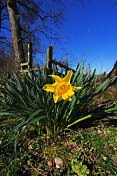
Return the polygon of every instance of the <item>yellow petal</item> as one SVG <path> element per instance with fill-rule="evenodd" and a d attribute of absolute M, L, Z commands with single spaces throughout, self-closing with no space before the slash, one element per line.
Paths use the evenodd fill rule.
<path fill-rule="evenodd" d="M 54 78 L 56 83 L 58 84 L 59 83 L 62 81 L 62 78 L 58 77 L 60 76 L 54 75 L 47 75 Z"/>
<path fill-rule="evenodd" d="M 77 89 L 82 89 L 82 87 L 76 87 L 72 86 L 74 90 Z"/>
<path fill-rule="evenodd" d="M 67 73 L 66 77 L 62 79 L 62 81 L 70 83 L 71 78 L 72 74 L 72 70 L 71 70 Z"/>
<path fill-rule="evenodd" d="M 66 99 L 69 101 L 70 101 L 73 99 L 71 98 Z"/>
<path fill-rule="evenodd" d="M 56 89 L 57 84 L 55 83 L 53 84 L 47 84 L 43 86 L 45 87 L 41 88 L 46 91 L 49 91 L 54 93 Z"/>
<path fill-rule="evenodd" d="M 53 94 L 53 98 L 55 103 L 57 103 L 57 101 L 60 97 L 55 94 Z"/>
<path fill-rule="evenodd" d="M 55 75 L 47 75 L 54 78 L 55 79 L 55 83 L 53 84 L 47 84 L 41 89 L 47 90 L 45 91 L 49 91 L 53 93 L 54 93 L 53 96 L 53 97 L 55 104 L 60 97 L 61 99 L 70 101 L 72 100 L 71 96 L 75 94 L 74 90 L 77 89 L 82 89 L 82 87 L 75 87 L 70 84 L 70 82 L 72 74 L 72 70 L 70 71 L 69 71 L 67 75 L 66 74 L 65 78 L 60 78 L 59 76 Z"/>
<path fill-rule="evenodd" d="M 70 89 L 69 91 L 68 89 L 68 95 L 72 96 L 73 95 L 75 94 L 73 90 L 74 89 Z"/>

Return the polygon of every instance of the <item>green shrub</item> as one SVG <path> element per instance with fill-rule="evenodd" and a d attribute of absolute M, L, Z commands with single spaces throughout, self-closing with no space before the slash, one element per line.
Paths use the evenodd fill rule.
<path fill-rule="evenodd" d="M 81 64 L 76 72 L 71 78 L 71 85 L 75 87 L 81 86 L 83 88 L 80 90 L 76 90 L 73 96 L 71 101 L 64 100 L 60 98 L 58 99 L 57 103 L 54 103 L 53 94 L 42 89 L 45 84 L 54 84 L 54 80 L 48 76 L 49 72 L 50 71 L 46 68 L 42 71 L 38 64 L 38 74 L 36 75 L 32 72 L 28 71 L 29 78 L 22 72 L 24 83 L 20 78 L 20 76 L 16 74 L 8 81 L 0 77 L 0 85 L 3 81 L 5 88 L 1 90 L 0 99 L 1 97 L 0 106 L 0 116 L 4 117 L 0 126 L 4 129 L 4 119 L 6 124 L 8 122 L 7 128 L 11 126 L 14 134 L 12 138 L 8 139 L 9 143 L 13 140 L 18 137 L 19 140 L 21 134 L 27 130 L 30 125 L 34 125 L 37 130 L 39 134 L 47 133 L 47 135 L 59 134 L 59 133 L 69 129 L 69 128 L 86 119 L 106 114 L 117 113 L 117 107 L 113 106 L 106 109 L 96 107 L 96 103 L 94 100 L 95 95 L 99 94 L 99 93 L 104 91 L 116 78 L 108 79 L 99 87 L 94 87 L 94 86 L 99 75 L 95 75 L 96 68 L 90 77 L 89 73 L 85 74 L 86 67 L 83 69 L 83 60 Z M 57 75 L 56 69 L 53 69 L 53 75 Z M 14 119 L 16 119 L 16 123 L 14 125 Z M 14 136 L 17 135 L 17 137 Z"/>

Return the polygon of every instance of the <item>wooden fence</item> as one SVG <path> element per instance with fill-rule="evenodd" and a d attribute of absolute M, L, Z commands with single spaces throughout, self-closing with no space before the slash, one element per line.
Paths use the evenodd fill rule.
<path fill-rule="evenodd" d="M 59 62 L 57 62 L 54 58 L 54 60 L 52 59 L 53 53 L 53 47 L 51 46 L 50 45 L 47 49 L 46 63 L 46 67 L 48 68 L 51 75 L 52 71 L 52 64 L 57 65 L 55 66 L 59 65 L 61 67 L 61 71 L 60 75 L 63 71 L 63 67 L 65 70 L 66 75 L 68 70 L 72 70 L 74 74 L 76 71 L 72 69 L 69 67 L 68 66 L 68 59 L 66 59 L 66 61 L 65 65 Z M 28 72 L 28 70 L 24 70 L 23 69 L 23 66 L 28 66 L 28 68 L 31 72 L 31 70 L 36 71 L 39 69 L 36 67 L 32 68 L 32 44 L 31 41 L 28 45 L 28 62 L 24 63 L 22 63 L 20 64 L 21 70 L 18 71 L 22 72 L 22 70 L 25 72 Z M 44 69 L 45 67 L 45 66 L 40 66 L 40 69 Z"/>

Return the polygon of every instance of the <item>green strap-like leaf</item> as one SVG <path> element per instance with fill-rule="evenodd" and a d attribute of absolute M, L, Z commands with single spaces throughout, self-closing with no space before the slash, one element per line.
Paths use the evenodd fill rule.
<path fill-rule="evenodd" d="M 117 107 L 113 108 L 111 108 L 104 110 L 105 112 L 110 113 L 112 112 L 117 113 Z"/>
<path fill-rule="evenodd" d="M 27 96 L 25 94 L 25 97 L 24 97 L 23 93 L 22 93 L 15 87 L 10 87 L 8 84 L 7 87 L 6 91 L 10 96 L 10 97 L 14 98 L 12 99 L 18 102 L 20 102 L 20 105 L 25 107 L 26 108 L 27 108 L 27 104 L 23 98 L 24 98 Z"/>
<path fill-rule="evenodd" d="M 117 80 L 117 76 L 116 76 L 110 79 L 111 84 L 112 83 L 116 80 Z"/>
<path fill-rule="evenodd" d="M 89 74 L 87 72 L 87 75 L 85 77 L 83 82 L 85 83 L 86 82 L 89 80 Z"/>
<path fill-rule="evenodd" d="M 85 87 L 81 92 L 79 97 L 80 99 L 84 97 L 86 93 L 87 87 Z"/>
<path fill-rule="evenodd" d="M 72 85 L 74 85 L 74 83 L 76 80 L 78 76 L 83 65 L 84 59 L 84 57 L 80 67 L 79 68 L 75 73 L 73 78 L 71 82 Z"/>
<path fill-rule="evenodd" d="M 10 112 L 9 113 L 6 109 L 6 112 L 2 112 L 0 109 L 0 115 L 4 117 L 4 116 L 9 117 L 11 117 L 16 116 L 14 117 L 19 116 L 22 114 L 20 113 L 18 113 L 14 111 Z"/>
<path fill-rule="evenodd" d="M 74 110 L 74 105 L 76 101 L 76 96 L 74 95 L 72 96 L 72 100 L 69 105 L 69 107 L 68 105 L 69 110 L 66 114 L 66 121 L 67 121 L 72 112 L 73 108 Z"/>
<path fill-rule="evenodd" d="M 29 125 L 37 121 L 47 118 L 47 115 L 42 115 L 44 116 L 40 116 L 36 118 L 29 121 L 26 125 Z"/>
<path fill-rule="evenodd" d="M 68 128 L 74 125 L 79 122 L 89 118 L 93 116 L 91 115 L 91 114 L 84 117 L 79 119 L 72 123 L 67 126 L 67 128 Z"/>
<path fill-rule="evenodd" d="M 9 140 L 9 142 L 3 146 L 3 148 L 7 146 L 12 143 L 13 139 L 14 141 L 16 137 L 16 134 L 14 134 Z"/>
<path fill-rule="evenodd" d="M 19 124 L 14 128 L 14 130 L 26 125 L 29 121 L 33 119 L 33 117 L 39 114 L 39 113 L 45 111 L 42 109 L 40 109 L 36 111 L 32 114 L 31 114 L 27 120 L 25 120 Z"/>
<path fill-rule="evenodd" d="M 98 87 L 92 95 L 93 96 L 99 93 L 105 89 L 108 85 L 109 83 L 109 79 L 107 79 L 102 85 Z"/>
<path fill-rule="evenodd" d="M 80 85 L 85 71 L 87 67 L 88 66 L 84 67 L 84 68 L 80 74 L 77 79 L 77 86 L 79 86 Z"/>

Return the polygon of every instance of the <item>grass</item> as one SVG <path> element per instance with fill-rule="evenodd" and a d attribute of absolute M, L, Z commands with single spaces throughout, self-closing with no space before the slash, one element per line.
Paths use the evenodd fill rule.
<path fill-rule="evenodd" d="M 7 138 L 10 134 L 12 127 L 8 129 L 0 129 L 0 176 L 39 176 L 43 175 L 48 176 L 67 176 L 71 175 L 76 176 L 83 176 L 87 175 L 92 176 L 96 175 L 103 176 L 115 176 L 117 172 L 117 132 L 116 125 L 117 117 L 107 116 L 109 117 L 102 117 L 99 119 L 94 119 L 94 121 L 91 119 L 82 122 L 78 125 L 73 127 L 70 131 L 66 131 L 58 136 L 49 137 L 44 134 L 39 136 L 37 132 L 34 128 L 26 129 L 25 135 L 21 138 L 19 138 L 19 142 L 17 146 L 15 144 L 11 144 L 3 148 L 3 146 L 7 140 Z M 117 103 L 117 93 L 111 90 L 117 89 L 117 85 L 114 85 L 107 90 L 102 94 L 96 97 L 100 105 L 106 103 L 106 107 L 111 103 Z M 63 161 L 63 165 L 60 169 L 56 168 L 54 161 L 55 157 L 60 157 Z M 48 166 L 48 161 L 52 161 L 52 166 Z M 4 124 L 5 127 L 8 124 Z M 14 121 L 15 124 L 15 118 Z"/>
<path fill-rule="evenodd" d="M 54 136 L 50 138 L 45 135 L 39 136 L 30 135 L 30 133 L 22 137 L 17 147 L 17 152 L 15 153 L 13 149 L 14 147 L 12 144 L 4 149 L 0 150 L 0 176 L 9 175 L 17 176 L 24 175 L 30 176 L 45 175 L 77 175 L 116 175 L 117 169 L 117 154 L 116 150 L 117 144 L 117 129 L 113 126 L 107 126 L 100 124 L 99 126 L 93 127 L 82 129 L 84 128 L 80 128 L 79 131 L 70 131 L 65 133 L 58 136 Z M 56 169 L 55 165 L 53 162 L 55 157 L 61 157 L 64 163 L 61 169 Z M 53 165 L 48 167 L 48 161 L 52 161 Z M 1 132 L 3 137 L 5 137 L 7 132 Z"/>

